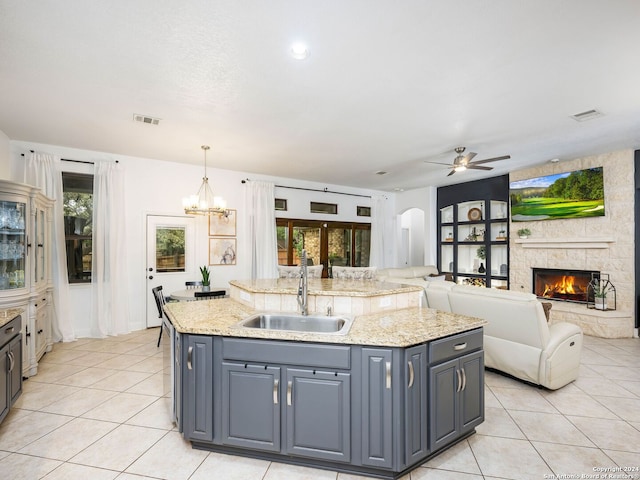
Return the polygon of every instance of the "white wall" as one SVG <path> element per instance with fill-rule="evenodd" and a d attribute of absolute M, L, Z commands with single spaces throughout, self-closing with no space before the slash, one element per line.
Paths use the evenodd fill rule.
<path fill-rule="evenodd" d="M 11 159 L 10 142 L 9 138 L 0 130 L 0 179 L 8 180 L 12 179 L 11 171 L 12 165 Z"/>
<path fill-rule="evenodd" d="M 146 325 L 145 314 L 147 290 L 146 285 L 146 215 L 152 213 L 167 215 L 183 215 L 182 198 L 196 192 L 200 185 L 202 176 L 202 166 L 177 163 L 48 145 L 13 141 L 11 145 L 14 180 L 21 182 L 24 158 L 19 154 L 32 150 L 58 155 L 62 158 L 87 161 L 104 160 L 118 160 L 125 167 L 125 199 L 128 207 L 125 219 L 128 242 L 127 263 L 128 267 L 130 324 L 132 330 L 143 329 Z M 210 168 L 208 172 L 209 181 L 215 193 L 224 197 L 228 208 L 237 209 L 237 228 L 238 250 L 237 266 L 211 266 L 213 279 L 218 284 L 234 279 L 249 278 L 251 266 L 241 254 L 245 249 L 246 234 L 243 179 L 271 181 L 277 185 L 291 186 L 365 195 L 383 194 L 382 192 L 309 182 L 278 177 L 261 176 L 245 172 L 230 171 Z M 290 218 L 303 218 L 323 220 L 369 222 L 370 218 L 356 216 L 356 206 L 371 206 L 370 198 L 340 195 L 322 192 L 276 188 L 276 197 L 288 199 L 289 212 L 278 212 L 278 216 Z M 86 313 L 91 311 L 90 288 L 85 285 L 71 285 L 71 296 L 75 311 L 74 325 L 77 336 L 87 336 Z M 196 265 L 208 264 L 208 221 L 206 217 L 196 217 Z M 310 214 L 308 208 L 310 200 L 337 203 L 339 215 Z M 92 173 L 92 166 L 68 162 L 64 164 L 66 170 Z M 393 202 L 393 194 L 386 194 Z"/>

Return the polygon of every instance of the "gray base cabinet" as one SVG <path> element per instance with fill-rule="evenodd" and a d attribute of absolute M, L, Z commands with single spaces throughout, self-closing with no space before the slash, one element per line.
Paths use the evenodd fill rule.
<path fill-rule="evenodd" d="M 200 448 L 270 459 L 384 478 L 397 478 L 423 462 L 438 451 L 470 433 L 484 419 L 482 329 L 473 331 L 406 348 L 369 347 L 191 335 L 182 334 L 182 413 L 184 436 Z"/>
<path fill-rule="evenodd" d="M 351 377 L 350 373 L 331 372 L 294 368 L 287 368 L 286 398 L 287 450 L 288 454 L 349 463 L 351 459 L 351 415 L 350 411 L 351 387 Z"/>
<path fill-rule="evenodd" d="M 213 368 L 213 337 L 198 335 L 183 335 L 184 339 L 182 355 L 183 355 L 183 393 L 182 416 L 183 430 L 185 438 L 195 441 L 213 441 L 213 387 L 214 383 Z"/>
<path fill-rule="evenodd" d="M 0 332 L 0 422 L 7 416 L 11 407 L 22 393 L 22 337 L 20 333 L 21 329 L 21 317 L 19 316 L 4 325 Z"/>
<path fill-rule="evenodd" d="M 482 344 L 481 333 L 475 336 L 467 335 L 454 336 L 439 344 L 435 341 L 431 348 L 431 352 L 434 362 L 441 362 L 429 369 L 430 386 L 429 390 L 430 406 L 429 416 L 432 420 L 430 432 L 430 444 L 433 451 L 444 447 L 473 430 L 478 425 L 484 421 L 484 364 L 482 351 L 466 352 L 474 349 L 474 344 Z"/>
<path fill-rule="evenodd" d="M 393 451 L 393 438 L 392 365 L 392 350 L 381 348 L 362 348 L 362 405 L 361 414 L 362 436 L 362 465 L 385 468 L 391 468 L 393 463 L 392 455 Z"/>
<path fill-rule="evenodd" d="M 406 463 L 410 465 L 427 457 L 430 451 L 428 444 L 428 414 L 427 377 L 428 373 L 427 362 L 427 345 L 419 345 L 405 350 L 405 363 L 407 371 L 406 380 L 405 409 L 405 416 L 404 420 Z"/>
<path fill-rule="evenodd" d="M 279 452 L 281 447 L 280 442 L 280 411 L 281 407 L 280 392 L 280 367 L 261 365 L 241 364 L 225 362 L 222 365 L 222 443 L 230 445 L 266 451 Z"/>

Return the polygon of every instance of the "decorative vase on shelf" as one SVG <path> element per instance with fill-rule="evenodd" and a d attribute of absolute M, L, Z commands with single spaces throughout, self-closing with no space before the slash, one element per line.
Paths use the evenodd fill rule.
<path fill-rule="evenodd" d="M 485 273 L 486 271 L 485 266 L 484 268 L 484 263 L 481 262 L 479 267 L 478 269 L 478 273 Z"/>

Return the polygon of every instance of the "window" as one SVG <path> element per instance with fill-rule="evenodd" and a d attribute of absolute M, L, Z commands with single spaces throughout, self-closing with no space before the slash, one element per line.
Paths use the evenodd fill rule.
<path fill-rule="evenodd" d="M 323 264 L 325 267 L 323 277 L 329 276 L 332 265 L 369 267 L 370 247 L 370 224 L 361 223 L 329 222 L 301 220 L 277 219 L 278 261 L 279 265 L 299 265 L 302 249 L 306 250 L 309 263 L 314 265 Z"/>
<path fill-rule="evenodd" d="M 310 212 L 313 213 L 334 214 L 334 215 L 338 214 L 338 205 L 329 203 L 317 202 L 312 201 L 310 204 Z"/>
<path fill-rule="evenodd" d="M 156 271 L 159 273 L 168 273 L 185 272 L 185 248 L 186 228 L 174 226 L 156 226 Z"/>
<path fill-rule="evenodd" d="M 287 199 L 283 199 L 277 198 L 275 200 L 275 210 L 280 211 L 287 211 Z"/>
<path fill-rule="evenodd" d="M 371 207 L 361 206 L 357 206 L 357 216 L 364 216 L 371 217 Z"/>
<path fill-rule="evenodd" d="M 68 275 L 69 283 L 91 283 L 92 254 L 92 221 L 93 199 L 93 175 L 67 172 L 62 172 L 63 188 L 64 219 Z"/>

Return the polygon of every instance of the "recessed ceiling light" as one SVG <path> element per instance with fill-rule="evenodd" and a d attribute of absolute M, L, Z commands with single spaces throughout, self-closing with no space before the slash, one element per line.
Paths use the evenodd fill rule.
<path fill-rule="evenodd" d="M 552 158 L 554 159 L 550 159 L 549 162 L 552 163 L 557 163 L 561 160 L 558 158 Z"/>
<path fill-rule="evenodd" d="M 377 172 L 373 172 L 377 175 L 384 175 L 388 173 L 389 172 L 383 171 L 375 171 Z"/>
<path fill-rule="evenodd" d="M 290 53 L 292 57 L 299 60 L 303 60 L 309 57 L 310 53 L 308 48 L 305 44 L 297 42 L 299 43 L 294 43 L 291 47 Z"/>

